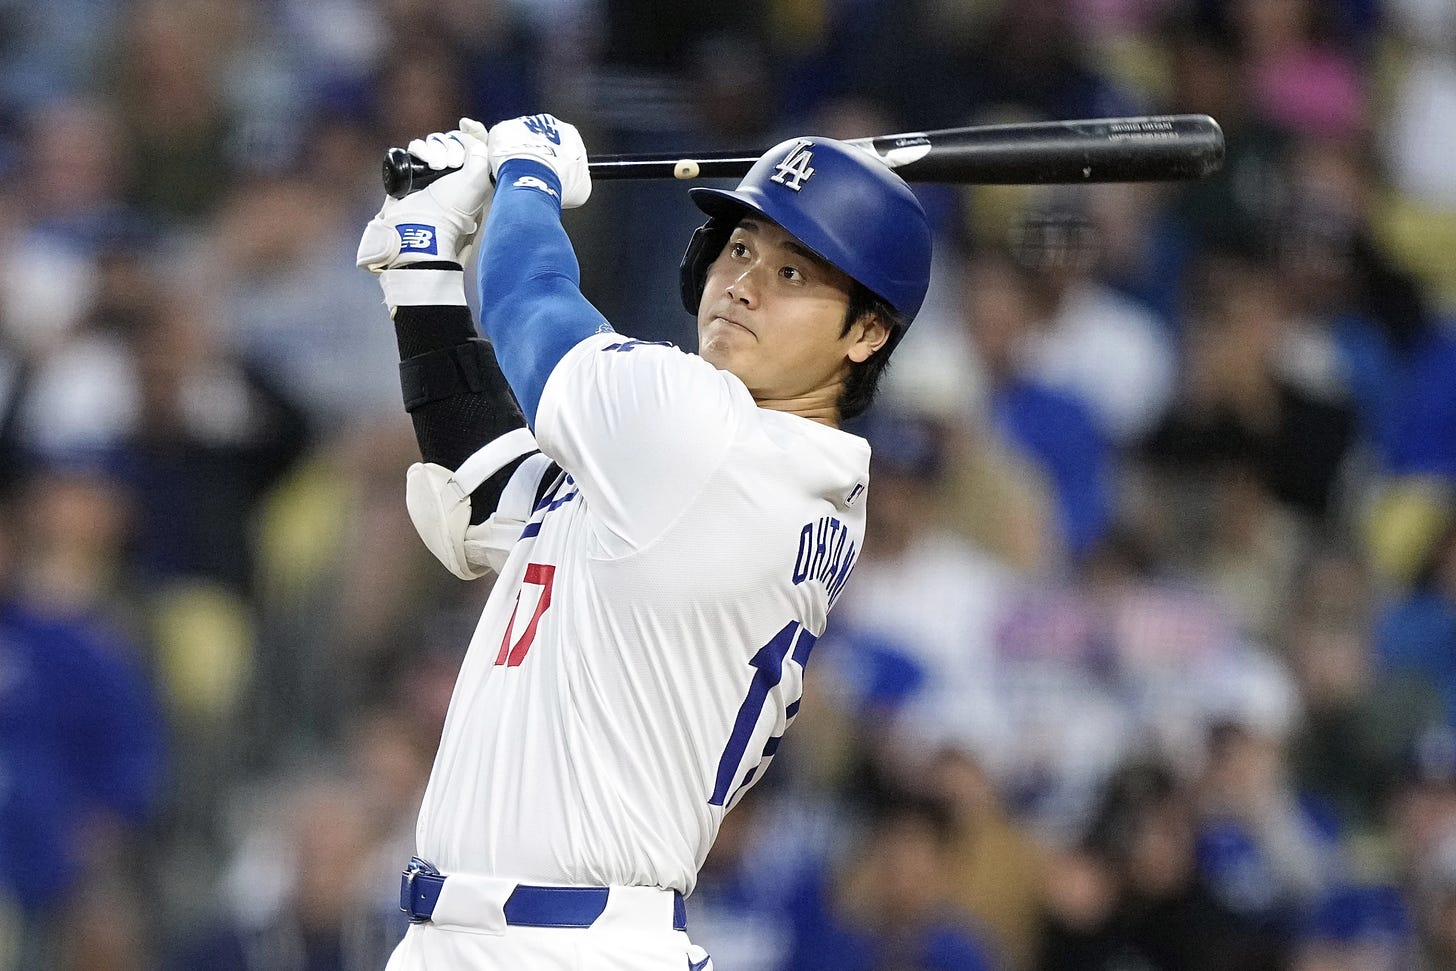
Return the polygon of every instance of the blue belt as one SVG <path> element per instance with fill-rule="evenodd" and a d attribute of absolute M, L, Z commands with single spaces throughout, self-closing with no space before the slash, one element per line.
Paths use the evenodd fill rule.
<path fill-rule="evenodd" d="M 521 885 L 515 887 L 503 906 L 506 925 L 555 928 L 589 928 L 606 910 L 610 890 L 606 887 L 562 887 Z M 411 922 L 420 923 L 430 920 L 447 877 L 426 861 L 414 857 L 401 875 L 400 910 L 409 915 Z M 675 930 L 687 930 L 686 909 L 682 894 L 674 891 L 673 926 Z"/>

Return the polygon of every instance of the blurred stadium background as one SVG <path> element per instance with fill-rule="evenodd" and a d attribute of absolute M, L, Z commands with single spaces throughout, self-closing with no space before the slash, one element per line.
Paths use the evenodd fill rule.
<path fill-rule="evenodd" d="M 767 780 L 728 821 L 688 908 L 694 933 L 725 971 L 825 968 L 1385 971 L 1456 968 L 1456 8 L 1449 0 L 760 0 L 721 4 L 628 0 L 0 0 L 0 969 L 377 969 L 402 931 L 395 884 L 460 655 L 488 589 L 448 577 L 414 539 L 401 496 L 414 441 L 399 402 L 392 333 L 374 281 L 352 265 L 357 233 L 378 205 L 381 150 L 469 115 L 487 122 L 543 109 L 579 124 L 593 152 L 761 147 L 806 130 L 843 137 L 997 121 L 1205 111 L 1224 124 L 1230 152 L 1223 173 L 1200 185 L 919 189 L 939 233 L 933 296 L 897 355 L 883 400 L 859 427 L 876 445 L 869 547 L 819 651 L 802 713 Z M 697 219 L 680 185 L 599 185 L 590 206 L 568 215 L 588 295 L 623 332 L 693 346 L 691 321 L 675 304 L 677 260 Z"/>

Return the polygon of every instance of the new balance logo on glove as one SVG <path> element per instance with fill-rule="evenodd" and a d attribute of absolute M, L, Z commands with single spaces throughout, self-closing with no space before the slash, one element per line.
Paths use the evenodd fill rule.
<path fill-rule="evenodd" d="M 412 224 L 404 223 L 397 226 L 401 241 L 400 252 L 438 254 L 435 227 L 423 224 Z"/>
<path fill-rule="evenodd" d="M 553 144 L 561 145 L 561 135 L 555 124 L 555 120 L 551 115 L 543 114 L 530 116 L 524 120 L 524 125 L 528 131 L 549 139 Z"/>

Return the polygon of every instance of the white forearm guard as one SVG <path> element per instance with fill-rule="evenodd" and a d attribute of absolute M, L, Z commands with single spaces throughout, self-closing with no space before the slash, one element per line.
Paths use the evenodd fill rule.
<path fill-rule="evenodd" d="M 425 545 L 448 570 L 461 579 L 476 579 L 488 572 L 498 572 L 531 512 L 537 485 L 551 461 L 538 454 L 520 465 L 502 493 L 496 511 L 484 522 L 471 526 L 471 493 L 507 465 L 537 449 L 531 432 L 523 426 L 492 441 L 471 456 L 454 472 L 433 463 L 415 463 L 407 470 L 406 501 L 409 516 Z"/>

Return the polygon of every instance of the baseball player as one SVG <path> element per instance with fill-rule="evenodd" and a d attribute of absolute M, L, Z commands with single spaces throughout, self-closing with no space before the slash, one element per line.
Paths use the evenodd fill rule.
<path fill-rule="evenodd" d="M 407 508 L 426 545 L 459 577 L 498 574 L 460 672 L 417 828 L 417 857 L 402 876 L 401 904 L 414 921 L 387 968 L 703 970 L 711 960 L 687 938 L 684 903 L 724 816 L 762 774 L 798 708 L 806 664 L 861 550 L 870 449 L 837 425 L 867 407 L 884 362 L 922 303 L 929 279 L 931 235 L 924 213 L 905 183 L 863 151 L 824 137 L 792 139 L 766 152 L 734 191 L 696 188 L 690 195 L 709 218 L 693 237 L 680 268 L 684 303 L 698 319 L 698 354 L 618 334 L 578 291 L 578 266 L 559 215 L 590 196 L 586 153 L 577 129 L 543 114 L 484 127 L 472 121 L 408 146 L 445 177 L 401 200 L 388 200 L 361 237 L 358 264 L 378 274 L 400 338 L 402 385 L 425 460 L 407 472 Z M 482 341 L 465 306 L 462 265 L 493 185 L 494 196 L 478 247 Z"/>

